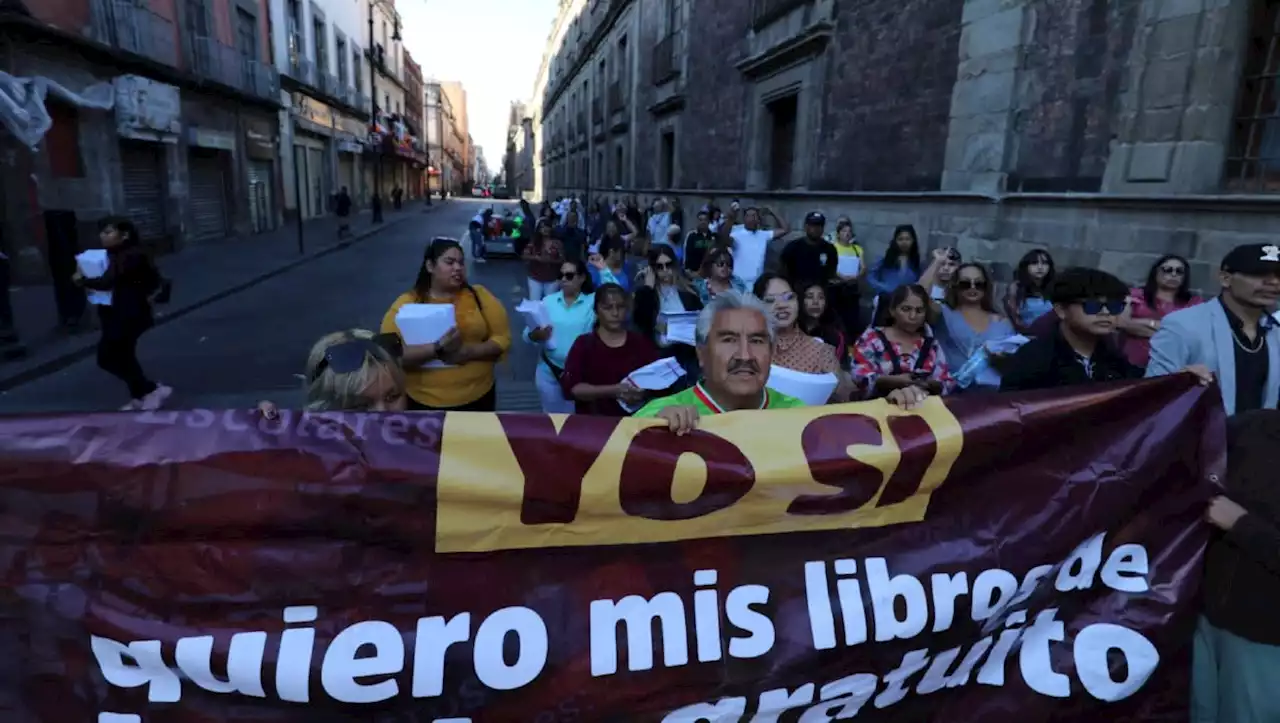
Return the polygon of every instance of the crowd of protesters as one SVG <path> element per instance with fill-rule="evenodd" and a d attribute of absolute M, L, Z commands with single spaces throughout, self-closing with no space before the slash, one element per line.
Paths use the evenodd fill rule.
<path fill-rule="evenodd" d="M 524 329 L 520 341 L 540 347 L 535 379 L 545 412 L 659 418 L 676 434 L 689 433 L 707 414 L 803 406 L 802 401 L 769 388 L 771 369 L 836 377 L 828 403 L 881 399 L 907 409 L 939 395 L 1017 392 L 1188 372 L 1204 383 L 1218 382 L 1230 421 L 1231 464 L 1224 495 L 1213 498 L 1205 517 L 1222 532 L 1211 542 L 1206 573 L 1211 585 L 1194 641 L 1194 721 L 1280 721 L 1280 700 L 1266 685 L 1280 673 L 1280 630 L 1269 615 L 1280 599 L 1280 497 L 1265 465 L 1280 439 L 1280 327 L 1275 316 L 1280 294 L 1280 245 L 1244 245 L 1224 256 L 1209 298 L 1193 294 L 1188 260 L 1173 254 L 1161 256 L 1133 286 L 1100 268 L 1058 268 L 1049 251 L 1036 249 L 1023 256 L 1003 294 L 998 294 L 989 268 L 949 247 L 924 251 L 912 226 L 895 228 L 881 257 L 870 259 L 848 218 L 838 219 L 831 234 L 820 211 L 805 215 L 802 235 L 774 254 L 769 249 L 790 232 L 784 220 L 766 209 L 706 205 L 689 215 L 677 202 L 658 199 L 645 211 L 628 199 L 582 206 L 571 198 L 497 220 L 503 233 L 515 231 L 517 252 L 528 271 L 528 298 L 546 309 L 546 325 Z M 305 361 L 305 386 L 308 409 L 497 411 L 495 367 L 513 344 L 508 313 L 496 295 L 467 279 L 467 256 L 458 240 L 439 238 L 427 244 L 414 285 L 390 303 L 378 333 L 353 329 L 321 338 Z M 126 383 L 131 400 L 125 409 L 156 409 L 173 391 L 147 378 L 136 357 L 137 340 L 151 325 L 151 300 L 164 281 L 137 246 L 133 225 L 116 218 L 103 224 L 102 239 L 111 263 L 101 278 L 74 280 L 103 297 L 99 365 Z M 397 312 L 404 304 L 452 304 L 456 326 L 431 344 L 405 344 L 398 331 Z M 684 371 L 682 379 L 661 391 L 643 390 L 628 379 L 633 371 L 667 358 Z M 697 314 L 693 339 L 668 339 L 665 317 Z M 489 213 L 472 222 L 471 251 L 481 261 Z"/>

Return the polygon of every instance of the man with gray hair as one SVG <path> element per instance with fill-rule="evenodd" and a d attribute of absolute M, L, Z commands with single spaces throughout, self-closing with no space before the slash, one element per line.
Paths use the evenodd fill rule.
<path fill-rule="evenodd" d="M 666 420 L 670 429 L 677 434 L 684 434 L 697 427 L 699 417 L 737 411 L 805 407 L 802 401 L 768 388 L 767 384 L 776 340 L 771 309 L 753 295 L 727 290 L 716 295 L 700 313 L 696 330 L 696 350 L 703 376 L 693 387 L 679 393 L 651 401 L 632 416 L 640 418 L 660 418 Z M 906 409 L 922 402 L 927 393 L 916 387 L 908 387 L 891 392 L 887 400 Z"/>

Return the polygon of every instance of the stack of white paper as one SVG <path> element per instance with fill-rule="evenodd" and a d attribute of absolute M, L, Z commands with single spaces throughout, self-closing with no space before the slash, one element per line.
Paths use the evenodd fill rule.
<path fill-rule="evenodd" d="M 827 403 L 838 384 L 838 377 L 832 373 L 814 374 L 804 373 L 773 365 L 770 370 L 767 386 L 774 391 L 796 398 L 808 406 L 821 406 Z"/>
<path fill-rule="evenodd" d="M 417 345 L 435 343 L 456 325 L 454 306 L 450 304 L 406 304 L 397 311 L 396 324 L 405 345 Z M 438 360 L 434 360 L 422 366 L 429 368 L 443 368 L 453 366 Z"/>
<path fill-rule="evenodd" d="M 110 262 L 106 249 L 91 249 L 76 255 L 77 267 L 83 277 L 92 279 L 101 278 L 107 271 Z M 87 299 L 90 304 L 109 306 L 112 302 L 112 291 L 88 290 Z"/>
<path fill-rule="evenodd" d="M 1018 350 L 1024 344 L 1031 340 L 1023 335 L 1014 335 L 998 340 L 993 340 L 986 342 L 985 346 L 988 352 L 992 354 L 1011 354 Z"/>
<path fill-rule="evenodd" d="M 840 275 L 852 277 L 857 275 L 861 266 L 861 258 L 854 255 L 838 255 L 837 271 Z"/>
<path fill-rule="evenodd" d="M 552 326 L 549 314 L 542 300 L 537 301 L 525 299 L 514 309 L 523 315 L 527 329 L 531 331 L 541 328 Z M 553 336 L 543 343 L 543 348 L 548 351 L 556 350 L 553 329 Z"/>
<path fill-rule="evenodd" d="M 685 370 L 673 357 L 666 357 L 634 370 L 624 379 L 642 390 L 651 391 L 661 391 L 670 387 L 686 374 Z M 630 405 L 620 400 L 619 405 L 629 412 L 635 412 L 641 405 Z"/>
<path fill-rule="evenodd" d="M 660 321 L 664 322 L 666 331 L 664 335 L 667 343 L 677 343 L 691 345 L 696 345 L 696 326 L 699 312 L 673 312 L 660 314 Z"/>

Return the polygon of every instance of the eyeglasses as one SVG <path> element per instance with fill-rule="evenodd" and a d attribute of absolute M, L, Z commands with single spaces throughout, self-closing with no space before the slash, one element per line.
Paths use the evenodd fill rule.
<path fill-rule="evenodd" d="M 577 278 L 578 274 L 575 272 L 571 272 L 567 273 L 560 273 L 560 279 L 564 281 L 571 281 Z"/>
<path fill-rule="evenodd" d="M 1169 275 L 1178 276 L 1184 276 L 1186 272 L 1186 268 L 1179 266 L 1164 266 L 1160 268 L 1161 272 Z"/>
<path fill-rule="evenodd" d="M 763 300 L 766 304 L 785 303 L 795 301 L 797 295 L 793 292 L 787 292 L 774 296 L 766 296 Z"/>
<path fill-rule="evenodd" d="M 987 281 L 980 279 L 962 279 L 957 280 L 956 285 L 960 288 L 965 288 L 977 290 L 984 290 L 987 286 Z"/>
<path fill-rule="evenodd" d="M 670 270 L 673 266 L 673 262 L 658 262 L 653 265 L 658 270 Z"/>
<path fill-rule="evenodd" d="M 398 361 L 403 355 L 403 342 L 397 333 L 378 334 L 371 339 L 354 339 L 338 343 L 326 349 L 323 357 L 317 365 L 312 375 L 311 382 L 317 380 L 326 369 L 331 369 L 336 373 L 345 374 L 357 371 L 364 365 L 366 358 L 370 355 L 377 355 L 380 350 Z"/>
<path fill-rule="evenodd" d="M 1114 316 L 1121 314 L 1124 310 L 1126 305 L 1123 300 L 1101 301 L 1095 300 L 1080 302 L 1083 312 L 1087 315 L 1096 315 L 1100 313 L 1105 309 L 1109 314 Z"/>

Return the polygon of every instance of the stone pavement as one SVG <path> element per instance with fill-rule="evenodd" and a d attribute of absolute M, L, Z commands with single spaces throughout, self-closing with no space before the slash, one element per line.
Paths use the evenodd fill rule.
<path fill-rule="evenodd" d="M 298 251 L 296 223 L 262 234 L 189 247 L 158 259 L 162 272 L 174 282 L 171 302 L 156 308 L 158 326 L 303 264 L 451 204 L 435 199 L 430 207 L 419 201 L 410 201 L 399 211 L 386 209 L 383 223 L 375 226 L 367 209 L 351 217 L 351 237 L 340 242 L 337 237 L 338 220 L 333 215 L 307 221 L 303 225 L 304 246 L 302 254 Z M 93 353 L 98 339 L 91 308 L 84 327 L 72 333 L 58 329 L 52 286 L 15 287 L 11 292 L 20 335 L 29 352 L 23 359 L 0 363 L 0 392 L 63 368 Z"/>

